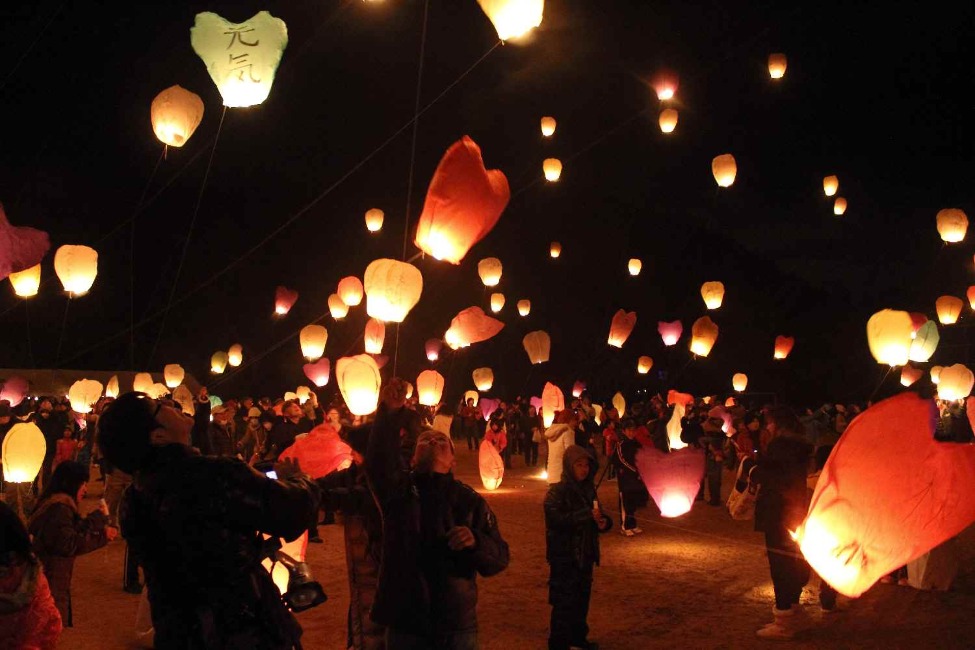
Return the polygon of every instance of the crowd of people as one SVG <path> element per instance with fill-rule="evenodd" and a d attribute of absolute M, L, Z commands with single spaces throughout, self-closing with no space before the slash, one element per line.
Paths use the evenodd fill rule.
<path fill-rule="evenodd" d="M 351 593 L 347 632 L 349 648 L 462 649 L 477 648 L 477 576 L 493 576 L 507 568 L 510 551 L 486 499 L 453 476 L 455 442 L 476 451 L 482 440 L 494 445 L 507 465 L 538 466 L 541 446 L 550 487 L 544 505 L 551 613 L 549 649 L 592 648 L 587 620 L 594 566 L 599 564 L 599 536 L 615 525 L 596 495 L 600 480 L 616 481 L 620 535 L 641 535 L 637 512 L 651 503 L 636 459 L 642 448 L 670 453 L 669 425 L 675 408 L 659 396 L 631 405 L 623 418 L 612 405 L 593 404 L 586 393 L 571 402 L 548 427 L 526 398 L 503 402 L 485 416 L 472 400 L 434 411 L 407 397 L 407 383 L 394 378 L 385 385 L 377 413 L 366 418 L 352 417 L 339 402 L 323 408 L 313 392 L 307 402 L 245 398 L 215 404 L 204 387 L 191 405 L 134 393 L 100 401 L 89 415 L 73 414 L 63 400 L 47 398 L 25 402 L 18 410 L 0 402 L 0 436 L 19 420 L 34 421 L 46 437 L 48 451 L 36 484 L 40 495 L 25 521 L 1 504 L 0 595 L 20 597 L 0 606 L 0 638 L 23 640 L 23 647 L 53 647 L 62 626 L 73 626 L 70 585 L 74 558 L 122 536 L 127 544 L 123 589 L 148 596 L 157 648 L 299 648 L 302 630 L 262 563 L 275 555 L 267 540 L 292 540 L 307 531 L 310 542 L 320 542 L 318 527 L 343 514 Z M 850 420 L 863 408 L 857 405 L 825 405 L 800 415 L 781 405 L 749 409 L 734 402 L 706 398 L 689 403 L 679 425 L 681 442 L 704 453 L 706 466 L 697 500 L 720 507 L 723 472 L 733 468 L 758 487 L 754 529 L 764 534 L 775 597 L 773 622 L 757 630 L 760 637 L 787 640 L 810 623 L 796 604 L 811 572 L 790 533 L 802 523 L 815 477 Z M 352 465 L 313 480 L 285 452 L 314 431 L 334 433 L 351 447 Z M 94 462 L 105 481 L 105 498 L 86 517 L 79 513 Z M 836 609 L 836 594 L 822 581 L 819 598 L 824 612 Z M 22 647 L 2 640 L 0 647 Z"/>

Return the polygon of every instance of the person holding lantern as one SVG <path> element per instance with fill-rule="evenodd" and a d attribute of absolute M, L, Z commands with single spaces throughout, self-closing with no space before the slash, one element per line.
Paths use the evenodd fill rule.
<path fill-rule="evenodd" d="M 268 478 L 238 459 L 202 456 L 189 445 L 194 420 L 165 403 L 139 393 L 125 393 L 106 409 L 99 420 L 99 447 L 110 463 L 134 476 L 134 482 L 124 495 L 120 516 L 123 534 L 144 570 L 157 648 L 262 648 L 282 650 L 300 647 L 301 627 L 288 610 L 262 561 L 268 554 L 262 535 L 294 541 L 304 530 L 318 507 L 320 491 L 316 485 L 290 460 L 275 464 L 278 480 Z"/>

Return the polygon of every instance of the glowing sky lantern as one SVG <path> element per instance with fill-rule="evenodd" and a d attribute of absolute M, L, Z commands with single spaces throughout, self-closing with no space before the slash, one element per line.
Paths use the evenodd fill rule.
<path fill-rule="evenodd" d="M 642 269 L 642 261 L 637 258 L 631 258 L 628 263 L 628 271 L 631 276 L 638 276 Z"/>
<path fill-rule="evenodd" d="M 228 364 L 228 356 L 226 352 L 222 351 L 216 351 L 211 357 L 210 363 L 211 367 L 211 373 L 216 374 L 223 374 Z M 151 384 L 146 390 L 147 393 L 152 390 Z"/>
<path fill-rule="evenodd" d="M 406 382 L 406 399 L 412 399 L 412 398 L 414 394 L 414 385 L 408 382 Z"/>
<path fill-rule="evenodd" d="M 912 385 L 922 377 L 924 373 L 921 369 L 909 365 L 905 365 L 902 369 L 900 377 L 900 382 L 903 386 L 908 387 Z"/>
<path fill-rule="evenodd" d="M 364 344 L 366 353 L 373 354 L 381 354 L 383 348 L 385 337 L 385 326 L 382 321 L 371 317 L 366 324 L 364 332 Z"/>
<path fill-rule="evenodd" d="M 693 396 L 688 394 L 680 393 L 674 390 L 669 390 L 667 397 L 667 404 L 674 406 L 671 418 L 666 425 L 666 429 L 671 450 L 683 449 L 689 445 L 681 440 L 682 427 L 681 420 L 685 416 L 687 405 L 693 402 Z"/>
<path fill-rule="evenodd" d="M 287 29 L 283 20 L 274 17 L 266 11 L 261 11 L 247 21 L 237 24 L 228 21 L 215 13 L 205 12 L 196 15 L 195 23 L 191 30 L 191 46 L 205 64 L 227 107 L 247 107 L 263 103 L 270 93 L 276 70 L 288 41 Z"/>
<path fill-rule="evenodd" d="M 625 412 L 626 408 L 626 403 L 625 399 L 621 393 L 617 392 L 613 396 L 611 401 L 613 406 L 616 410 L 618 414 L 621 418 L 624 417 Z"/>
<path fill-rule="evenodd" d="M 690 345 L 690 349 L 693 354 L 704 357 L 708 356 L 717 338 L 719 332 L 719 328 L 709 317 L 705 316 L 696 320 L 692 327 L 692 340 Z"/>
<path fill-rule="evenodd" d="M 531 310 L 531 301 L 526 299 L 518 301 L 517 305 L 517 309 L 520 316 L 524 317 L 529 315 Z"/>
<path fill-rule="evenodd" d="M 46 443 L 44 435 L 35 423 L 29 422 L 20 422 L 13 425 L 4 437 L 0 451 L 4 480 L 11 483 L 32 483 L 40 471 L 46 452 Z"/>
<path fill-rule="evenodd" d="M 543 18 L 544 0 L 478 0 L 479 5 L 494 25 L 500 39 L 504 41 L 522 36 L 540 25 Z"/>
<path fill-rule="evenodd" d="M 542 402 L 541 411 L 543 419 L 543 423 L 545 427 L 551 426 L 557 413 L 565 409 L 564 395 L 559 387 L 547 381 L 542 392 Z"/>
<path fill-rule="evenodd" d="M 523 346 L 532 364 L 540 364 L 548 361 L 550 357 L 551 343 L 550 337 L 547 332 L 540 330 L 527 333 L 523 339 Z"/>
<path fill-rule="evenodd" d="M 347 406 L 352 414 L 362 416 L 369 415 L 377 410 L 381 381 L 381 377 L 379 369 L 373 358 L 366 354 L 350 357 L 343 357 L 337 360 L 336 367 L 336 378 L 340 391 Z"/>
<path fill-rule="evenodd" d="M 957 322 L 962 311 L 964 303 L 961 299 L 954 296 L 945 295 L 940 297 L 936 300 L 936 310 L 940 324 L 949 325 Z"/>
<path fill-rule="evenodd" d="M 181 147 L 192 135 L 202 120 L 204 112 L 204 103 L 198 95 L 176 84 L 160 92 L 151 102 L 150 117 L 154 133 L 159 140 L 168 146 Z"/>
<path fill-rule="evenodd" d="M 671 322 L 658 322 L 658 332 L 660 335 L 665 346 L 673 346 L 678 342 L 682 334 L 682 323 L 678 320 Z"/>
<path fill-rule="evenodd" d="M 277 286 L 275 293 L 275 314 L 282 316 L 286 315 L 294 305 L 298 298 L 299 293 L 284 286 Z"/>
<path fill-rule="evenodd" d="M 418 393 L 418 402 L 422 405 L 433 407 L 438 405 L 441 400 L 444 387 L 444 378 L 441 374 L 434 370 L 425 370 L 418 375 L 416 382 L 416 389 Z"/>
<path fill-rule="evenodd" d="M 154 399 L 159 399 L 164 397 L 169 394 L 170 390 L 165 384 L 156 382 L 145 392 L 148 396 Z"/>
<path fill-rule="evenodd" d="M 940 373 L 939 380 L 937 387 L 939 399 L 946 400 L 960 400 L 969 396 L 975 383 L 975 376 L 964 364 L 955 364 L 955 365 L 944 367 Z"/>
<path fill-rule="evenodd" d="M 428 339 L 424 345 L 426 357 L 430 362 L 434 362 L 439 359 L 439 355 L 443 345 L 441 339 Z"/>
<path fill-rule="evenodd" d="M 560 242 L 554 241 L 550 243 L 549 253 L 551 258 L 556 259 L 560 257 L 562 250 L 562 246 Z"/>
<path fill-rule="evenodd" d="M 933 366 L 930 371 L 930 375 L 931 381 L 934 385 L 938 385 L 940 381 L 940 375 L 944 368 L 941 366 Z"/>
<path fill-rule="evenodd" d="M 241 364 L 243 359 L 242 344 L 232 344 L 228 350 L 228 364 L 232 367 L 239 367 Z"/>
<path fill-rule="evenodd" d="M 894 366 L 901 366 L 907 363 L 912 340 L 913 324 L 909 312 L 885 309 L 872 315 L 867 324 L 867 336 L 870 352 L 879 363 Z"/>
<path fill-rule="evenodd" d="M 912 322 L 913 329 L 912 338 L 916 336 L 917 331 L 929 320 L 925 314 L 918 312 L 909 312 Z"/>
<path fill-rule="evenodd" d="M 505 303 L 505 296 L 501 293 L 492 293 L 490 297 L 490 302 L 491 312 L 497 313 L 501 311 Z"/>
<path fill-rule="evenodd" d="M 937 229 L 943 241 L 947 243 L 955 243 L 963 241 L 967 233 L 968 221 L 966 213 L 960 209 L 943 209 L 938 212 L 936 217 Z"/>
<path fill-rule="evenodd" d="M 481 260 L 478 264 L 478 273 L 485 287 L 490 287 L 497 286 L 501 278 L 503 269 L 501 261 L 498 258 L 490 257 Z"/>
<path fill-rule="evenodd" d="M 41 277 L 41 265 L 37 264 L 20 272 L 10 272 L 9 278 L 15 294 L 20 297 L 31 297 L 37 295 L 39 289 Z"/>
<path fill-rule="evenodd" d="M 78 245 L 63 245 L 57 250 L 54 260 L 55 271 L 66 292 L 75 296 L 83 295 L 90 290 L 96 278 L 98 255 L 96 251 L 88 246 Z"/>
<path fill-rule="evenodd" d="M 659 508 L 661 516 L 671 518 L 680 516 L 690 511 L 700 486 L 700 481 L 704 474 L 705 464 L 704 450 L 695 448 L 684 448 L 666 454 L 655 448 L 637 450 L 636 457 L 637 467 L 650 495 Z"/>
<path fill-rule="evenodd" d="M 834 175 L 824 177 L 823 182 L 823 189 L 826 197 L 833 197 L 837 192 L 839 185 L 838 177 Z"/>
<path fill-rule="evenodd" d="M 476 368 L 472 373 L 472 376 L 475 386 L 479 391 L 484 392 L 491 390 L 494 380 L 494 374 L 491 368 L 488 367 Z"/>
<path fill-rule="evenodd" d="M 734 183 L 737 172 L 737 167 L 735 159 L 732 154 L 723 154 L 714 158 L 712 162 L 712 173 L 719 187 L 729 187 Z"/>
<path fill-rule="evenodd" d="M 932 321 L 928 321 L 915 332 L 909 351 L 909 360 L 919 362 L 928 362 L 933 355 L 938 345 L 940 338 L 936 323 Z"/>
<path fill-rule="evenodd" d="M 505 175 L 499 170 L 485 170 L 480 148 L 474 141 L 465 136 L 450 147 L 441 160 L 431 181 L 416 231 L 415 244 L 423 251 L 436 259 L 458 264 L 472 247 L 493 229 L 510 199 L 510 189 Z"/>
<path fill-rule="evenodd" d="M 154 382 L 151 373 L 141 372 L 135 375 L 133 379 L 133 391 L 138 392 L 147 393 L 151 388 Z"/>
<path fill-rule="evenodd" d="M 305 375 L 315 386 L 320 388 L 325 386 L 329 383 L 331 367 L 329 360 L 323 357 L 316 362 L 303 365 L 303 371 Z"/>
<path fill-rule="evenodd" d="M 21 376 L 13 375 L 4 380 L 0 381 L 0 401 L 7 401 L 11 407 L 16 407 L 25 399 L 29 391 L 29 382 Z"/>
<path fill-rule="evenodd" d="M 331 317 L 337 321 L 346 317 L 349 311 L 349 308 L 337 293 L 332 293 L 328 299 L 328 306 Z"/>
<path fill-rule="evenodd" d="M 541 132 L 544 137 L 551 137 L 555 132 L 557 124 L 555 118 L 548 116 L 541 118 Z"/>
<path fill-rule="evenodd" d="M 975 310 L 975 285 L 972 285 L 967 289 L 966 296 L 972 309 Z"/>
<path fill-rule="evenodd" d="M 603 424 L 603 419 L 602 417 L 603 411 L 602 407 L 598 404 L 592 404 L 594 412 L 594 420 L 598 426 Z"/>
<path fill-rule="evenodd" d="M 444 339 L 449 344 L 453 343 L 452 347 L 466 347 L 472 344 L 488 340 L 500 332 L 504 327 L 504 323 L 485 314 L 481 308 L 475 306 L 463 310 L 454 317 Z"/>
<path fill-rule="evenodd" d="M 677 92 L 679 85 L 679 76 L 674 72 L 667 69 L 660 69 L 651 79 L 650 84 L 653 88 L 659 101 L 667 101 L 673 99 Z"/>
<path fill-rule="evenodd" d="M 621 348 L 634 329 L 637 318 L 636 312 L 626 312 L 620 308 L 614 315 L 612 319 L 608 340 L 608 344 L 614 347 Z"/>
<path fill-rule="evenodd" d="M 779 335 L 775 338 L 773 353 L 773 358 L 779 360 L 786 359 L 790 354 L 795 344 L 795 340 L 794 337 Z"/>
<path fill-rule="evenodd" d="M 185 375 L 185 371 L 181 365 L 177 364 L 169 364 L 164 367 L 163 373 L 165 385 L 169 388 L 176 388 L 183 382 Z"/>
<path fill-rule="evenodd" d="M 804 523 L 797 533 L 801 551 L 814 570 L 842 594 L 856 598 L 870 588 L 876 581 L 953 537 L 975 521 L 975 495 L 970 488 L 975 481 L 975 445 L 937 442 L 933 434 L 938 417 L 936 404 L 907 391 L 876 404 L 854 419 L 836 444 L 820 476 Z"/>
<path fill-rule="evenodd" d="M 337 293 L 346 305 L 350 307 L 358 306 L 361 302 L 364 294 L 364 288 L 362 283 L 356 276 L 348 276 L 341 279 L 338 284 Z"/>
<path fill-rule="evenodd" d="M 69 389 L 68 393 L 68 397 L 72 411 L 82 414 L 86 414 L 91 412 L 93 404 L 101 397 L 103 386 L 100 382 L 94 380 L 82 379 L 73 383 Z"/>
<path fill-rule="evenodd" d="M 0 280 L 6 278 L 9 274 L 22 272 L 39 264 L 50 248 L 48 233 L 33 228 L 12 226 L 7 219 L 2 204 L 0 204 Z"/>
<path fill-rule="evenodd" d="M 653 359 L 648 356 L 640 356 L 638 360 L 637 366 L 637 370 L 639 374 L 647 374 L 653 366 Z"/>
<path fill-rule="evenodd" d="M 543 161 L 543 172 L 545 180 L 549 182 L 556 182 L 560 179 L 563 167 L 563 166 L 560 160 L 555 158 L 548 158 Z"/>
<path fill-rule="evenodd" d="M 472 390 L 464 393 L 464 400 L 465 404 L 468 400 L 473 400 L 474 407 L 478 405 L 480 398 L 480 394 L 476 391 Z"/>
<path fill-rule="evenodd" d="M 834 202 L 833 210 L 835 215 L 839 216 L 844 214 L 848 207 L 848 203 L 846 199 L 842 197 L 837 197 Z"/>
<path fill-rule="evenodd" d="M 315 361 L 323 356 L 326 345 L 328 334 L 327 329 L 323 326 L 315 324 L 310 324 L 301 329 L 299 335 L 299 341 L 301 350 L 304 357 L 310 362 Z"/>
<path fill-rule="evenodd" d="M 748 383 L 748 378 L 746 374 L 742 373 L 737 373 L 733 375 L 732 382 L 733 389 L 738 392 L 741 392 L 745 391 Z"/>
<path fill-rule="evenodd" d="M 111 398 L 117 398 L 120 393 L 120 389 L 118 377 L 117 375 L 112 375 L 112 376 L 107 383 L 105 389 L 105 396 Z"/>
<path fill-rule="evenodd" d="M 383 225 L 384 219 L 384 211 L 380 209 L 374 208 L 369 210 L 365 214 L 365 222 L 367 229 L 370 233 L 374 233 L 380 231 Z"/>
<path fill-rule="evenodd" d="M 353 464 L 352 448 L 341 439 L 339 435 L 330 424 L 321 424 L 312 429 L 308 434 L 297 437 L 292 445 L 280 452 L 279 458 L 293 458 L 299 462 L 302 472 L 307 474 L 313 479 L 319 479 L 334 471 L 345 469 Z"/>
<path fill-rule="evenodd" d="M 658 119 L 658 124 L 662 133 L 668 134 L 674 131 L 678 123 L 678 110 L 671 108 L 662 109 Z"/>
<path fill-rule="evenodd" d="M 503 479 L 504 469 L 504 462 L 498 451 L 492 443 L 487 440 L 483 440 L 480 444 L 478 461 L 479 471 L 484 488 L 488 490 L 495 490 L 500 486 Z"/>
<path fill-rule="evenodd" d="M 723 283 L 716 281 L 712 281 L 703 283 L 701 290 L 701 294 L 707 308 L 711 310 L 720 308 L 723 302 L 725 291 Z"/>
<path fill-rule="evenodd" d="M 364 275 L 364 289 L 367 299 L 366 310 L 368 315 L 381 321 L 399 323 L 403 322 L 408 314 L 419 301 L 422 293 L 423 283 L 421 272 L 414 265 L 392 259 L 379 259 L 369 263 Z"/>
<path fill-rule="evenodd" d="M 771 79 L 776 80 L 783 78 L 787 68 L 787 58 L 785 54 L 779 53 L 771 53 L 768 58 L 768 69 Z"/>

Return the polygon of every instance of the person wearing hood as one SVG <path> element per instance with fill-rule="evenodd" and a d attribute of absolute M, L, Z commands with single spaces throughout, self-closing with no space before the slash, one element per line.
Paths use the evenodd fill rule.
<path fill-rule="evenodd" d="M 550 485 L 559 483 L 562 472 L 562 462 L 564 453 L 567 448 L 575 444 L 575 432 L 577 419 L 573 411 L 567 409 L 558 413 L 552 426 L 548 427 L 543 435 L 548 444 L 547 463 L 547 480 Z"/>
<path fill-rule="evenodd" d="M 594 482 L 597 466 L 595 459 L 582 447 L 571 444 L 562 455 L 561 481 L 550 486 L 544 502 L 546 533 L 546 558 L 550 566 L 549 602 L 552 607 L 548 650 L 567 650 L 574 648 L 597 650 L 599 646 L 587 639 L 589 630 L 587 622 L 594 566 L 599 564 L 599 547 L 598 534 L 611 530 L 612 522 L 599 505 Z"/>

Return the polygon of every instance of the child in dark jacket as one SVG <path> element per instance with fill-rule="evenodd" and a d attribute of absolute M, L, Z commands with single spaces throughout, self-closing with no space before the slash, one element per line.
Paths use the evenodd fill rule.
<path fill-rule="evenodd" d="M 566 650 L 573 648 L 596 650 L 598 646 L 587 639 L 589 630 L 587 621 L 593 574 L 593 566 L 599 563 L 598 533 L 609 531 L 613 522 L 604 514 L 599 505 L 593 480 L 597 467 L 595 460 L 584 448 L 574 445 L 566 449 L 563 458 L 562 481 L 550 487 L 544 503 L 546 530 L 546 556 L 550 566 L 549 599 L 552 609 L 548 650 Z"/>
<path fill-rule="evenodd" d="M 642 445 L 636 440 L 637 424 L 629 418 L 623 421 L 623 430 L 624 436 L 617 447 L 611 462 L 617 467 L 621 520 L 621 534 L 630 537 L 643 532 L 637 525 L 635 514 L 638 509 L 646 505 L 648 497 L 648 493 L 638 471 L 636 463 L 636 454 Z"/>

